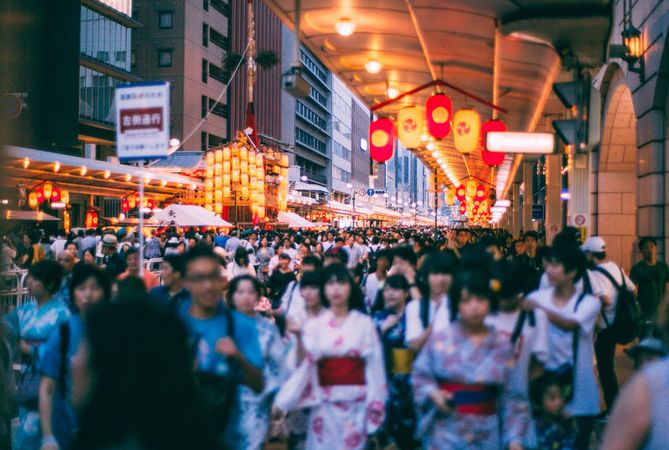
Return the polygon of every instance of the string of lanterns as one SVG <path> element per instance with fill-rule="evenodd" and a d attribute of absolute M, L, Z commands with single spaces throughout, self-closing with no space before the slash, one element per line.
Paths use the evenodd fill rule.
<path fill-rule="evenodd" d="M 123 197 L 121 203 L 121 210 L 124 214 L 133 209 L 140 206 L 143 202 L 142 207 L 152 211 L 155 209 L 156 205 L 155 201 L 153 199 L 145 197 L 142 202 L 141 202 L 141 198 L 138 192 L 134 192 Z"/>
<path fill-rule="evenodd" d="M 64 209 L 70 201 L 68 190 L 61 189 L 55 184 L 48 182 L 42 182 L 31 189 L 31 191 L 28 196 L 28 204 L 30 208 L 35 209 L 47 202 L 52 209 Z"/>

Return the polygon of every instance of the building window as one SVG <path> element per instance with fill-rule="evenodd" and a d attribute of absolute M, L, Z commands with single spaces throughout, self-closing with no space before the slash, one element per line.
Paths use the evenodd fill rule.
<path fill-rule="evenodd" d="M 206 11 L 210 10 L 209 9 L 209 0 L 203 0 L 203 9 Z"/>
<path fill-rule="evenodd" d="M 327 75 L 319 66 L 304 50 L 300 50 L 300 60 L 309 71 L 318 79 L 323 83 L 327 85 Z"/>
<path fill-rule="evenodd" d="M 201 132 L 201 151 L 203 152 L 207 151 L 208 147 L 207 142 L 207 133 L 205 132 Z"/>
<path fill-rule="evenodd" d="M 107 51 L 98 51 L 96 57 L 97 60 L 107 63 L 109 63 L 109 52 Z"/>
<path fill-rule="evenodd" d="M 207 24 L 203 24 L 202 31 L 202 44 L 204 47 L 208 47 L 209 39 L 209 27 Z"/>
<path fill-rule="evenodd" d="M 158 51 L 158 63 L 159 67 L 171 67 L 172 65 L 172 58 L 173 50 L 171 49 L 161 49 L 159 50 Z"/>
<path fill-rule="evenodd" d="M 208 111 L 208 99 L 206 96 L 202 96 L 201 99 L 201 117 L 203 118 L 207 115 Z"/>
<path fill-rule="evenodd" d="M 295 142 L 303 146 L 319 153 L 326 154 L 327 150 L 327 144 L 323 141 L 315 137 L 309 133 L 297 127 L 295 129 Z"/>
<path fill-rule="evenodd" d="M 202 81 L 203 83 L 207 83 L 208 81 L 208 63 L 207 61 L 203 59 L 202 62 Z"/>
<path fill-rule="evenodd" d="M 115 61 L 120 62 L 126 62 L 127 54 L 127 52 L 125 51 L 116 51 L 115 54 Z"/>
<path fill-rule="evenodd" d="M 339 143 L 335 141 L 333 141 L 333 154 L 347 161 L 351 161 L 351 150 L 348 149 Z"/>
<path fill-rule="evenodd" d="M 159 14 L 159 28 L 164 29 L 171 29 L 173 26 L 173 12 L 171 11 L 160 11 Z"/>
<path fill-rule="evenodd" d="M 296 111 L 297 115 L 306 121 L 315 126 L 321 130 L 327 133 L 327 121 L 322 117 L 310 108 L 300 101 L 298 99 L 296 102 Z"/>
<path fill-rule="evenodd" d="M 222 146 L 225 142 L 224 138 L 212 134 L 208 134 L 208 144 L 209 148 L 218 147 Z"/>
<path fill-rule="evenodd" d="M 215 102 L 215 100 L 211 99 L 209 99 L 209 110 L 214 114 L 222 118 L 227 118 L 227 105 L 220 103 Z"/>
<path fill-rule="evenodd" d="M 136 65 L 136 53 L 135 51 L 131 51 L 131 67 L 133 67 L 133 69 Z"/>
<path fill-rule="evenodd" d="M 317 102 L 322 106 L 327 109 L 327 98 L 322 94 L 315 88 L 312 85 L 311 88 L 309 96 L 311 98 Z"/>
<path fill-rule="evenodd" d="M 220 0 L 211 0 L 211 6 L 219 12 L 226 17 L 228 17 L 229 13 L 229 8 L 228 4 Z"/>
<path fill-rule="evenodd" d="M 218 46 L 222 49 L 227 51 L 228 47 L 228 38 L 227 38 L 223 35 L 214 29 L 212 27 L 210 30 L 210 38 L 211 42 Z"/>
<path fill-rule="evenodd" d="M 209 76 L 218 81 L 224 84 L 227 83 L 228 79 L 228 74 L 221 68 L 210 62 L 209 65 Z"/>

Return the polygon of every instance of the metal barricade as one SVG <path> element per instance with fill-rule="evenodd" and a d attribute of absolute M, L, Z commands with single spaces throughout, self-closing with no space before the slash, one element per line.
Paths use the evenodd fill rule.
<path fill-rule="evenodd" d="M 4 315 L 8 313 L 25 302 L 28 295 L 25 283 L 27 275 L 27 270 L 15 270 L 13 271 L 4 272 L 0 274 L 0 315 Z"/>
<path fill-rule="evenodd" d="M 162 266 L 163 258 L 152 258 L 144 261 L 144 270 L 148 270 L 155 274 L 158 278 L 162 285 Z"/>

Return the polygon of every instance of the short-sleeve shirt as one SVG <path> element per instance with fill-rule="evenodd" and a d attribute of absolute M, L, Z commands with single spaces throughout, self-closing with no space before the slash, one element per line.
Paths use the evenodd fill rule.
<path fill-rule="evenodd" d="M 450 313 L 448 305 L 448 298 L 445 294 L 439 302 L 429 301 L 429 316 L 428 324 L 432 323 L 432 333 L 446 330 L 450 324 Z M 406 335 L 405 337 L 407 344 L 418 338 L 425 329 L 421 320 L 420 313 L 420 300 L 411 300 L 406 307 Z"/>
<path fill-rule="evenodd" d="M 604 308 L 605 321 L 603 319 L 599 325 L 604 328 L 608 326 L 607 324 L 612 324 L 615 318 L 615 312 L 618 294 L 617 289 L 603 273 L 593 270 L 591 273 L 591 279 L 596 279 L 601 291 L 601 294 L 605 296 L 611 301 Z M 634 291 L 634 283 L 615 263 L 608 261 L 597 266 L 607 271 L 614 279 L 619 286 L 626 285 L 628 290 Z"/>
<path fill-rule="evenodd" d="M 223 309 L 225 306 L 221 305 L 218 312 L 213 317 L 206 319 L 195 318 L 189 314 L 190 302 L 182 307 L 180 313 L 188 328 L 193 339 L 195 348 L 197 370 L 220 375 L 227 375 L 230 369 L 227 358 L 215 351 L 217 341 L 228 336 L 228 316 Z M 232 310 L 230 314 L 234 322 L 234 333 L 233 340 L 240 352 L 249 363 L 259 368 L 263 368 L 263 360 L 259 342 L 257 328 L 254 319 Z"/>
<path fill-rule="evenodd" d="M 657 312 L 658 307 L 664 295 L 666 283 L 669 283 L 669 268 L 665 262 L 657 261 L 655 265 L 651 266 L 642 261 L 634 265 L 630 273 L 631 278 L 637 286 L 638 290 L 637 293 L 640 306 L 645 317 L 650 318 L 654 318 Z"/>
<path fill-rule="evenodd" d="M 599 389 L 596 382 L 593 364 L 594 356 L 594 334 L 595 324 L 601 307 L 599 299 L 588 294 L 584 295 L 576 308 L 576 303 L 581 293 L 576 291 L 570 300 L 560 309 L 553 304 L 554 288 L 532 292 L 527 298 L 536 304 L 565 318 L 575 320 L 578 324 L 579 329 L 578 338 L 578 356 L 574 373 L 574 398 L 567 406 L 567 411 L 572 415 L 597 415 L 600 411 Z M 556 324 L 548 323 L 550 353 L 545 365 L 549 369 L 556 369 L 565 363 L 573 363 L 573 331 L 560 329 Z"/>

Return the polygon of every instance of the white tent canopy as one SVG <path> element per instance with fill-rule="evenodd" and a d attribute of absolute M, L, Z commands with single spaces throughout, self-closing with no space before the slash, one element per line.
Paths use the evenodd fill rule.
<path fill-rule="evenodd" d="M 190 205 L 180 205 L 174 204 L 153 215 L 152 219 L 157 221 L 164 225 L 168 225 L 184 227 L 195 226 L 230 227 L 233 225 L 222 219 L 213 213 L 200 206 Z"/>
<path fill-rule="evenodd" d="M 58 218 L 40 211 L 8 210 L 4 210 L 1 217 L 5 220 L 14 220 L 37 221 L 57 221 L 62 220 Z"/>
<path fill-rule="evenodd" d="M 286 224 L 291 228 L 311 228 L 316 227 L 314 223 L 307 220 L 295 213 L 289 212 L 280 212 L 278 215 L 278 222 Z"/>

